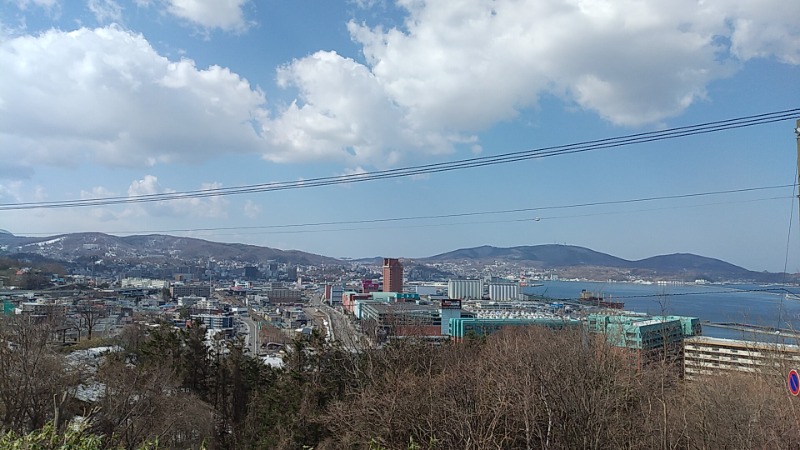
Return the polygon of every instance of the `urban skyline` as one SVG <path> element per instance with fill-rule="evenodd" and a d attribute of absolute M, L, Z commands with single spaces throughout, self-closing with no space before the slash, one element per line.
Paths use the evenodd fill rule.
<path fill-rule="evenodd" d="M 795 21 L 800 5 L 769 1 L 698 4 L 542 2 L 395 3 L 354 1 L 299 4 L 237 2 L 9 0 L 0 15 L 0 63 L 12 69 L 0 73 L 0 203 L 11 206 L 34 202 L 151 195 L 364 173 L 496 155 L 636 134 L 800 107 L 800 27 Z M 796 144 L 793 118 L 764 125 L 575 154 L 402 178 L 272 192 L 93 207 L 3 210 L 0 227 L 20 236 L 92 231 L 119 234 L 163 233 L 305 251 L 337 257 L 399 256 L 420 257 L 478 245 L 510 246 L 562 243 L 590 248 L 630 260 L 681 252 L 721 259 L 752 270 L 784 271 L 800 272 L 795 191 Z M 623 202 L 658 197 L 662 200 Z"/>

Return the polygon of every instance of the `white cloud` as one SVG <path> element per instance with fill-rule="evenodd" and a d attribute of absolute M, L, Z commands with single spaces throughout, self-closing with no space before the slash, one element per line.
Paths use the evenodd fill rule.
<path fill-rule="evenodd" d="M 464 130 L 482 129 L 498 121 L 514 117 L 519 109 L 533 105 L 542 93 L 556 93 L 567 97 L 617 123 L 634 124 L 653 122 L 678 113 L 703 95 L 706 84 L 714 78 L 726 75 L 728 70 L 716 57 L 722 49 L 713 38 L 727 31 L 724 11 L 700 7 L 689 2 L 632 1 L 564 1 L 403 2 L 409 13 L 404 30 L 373 28 L 350 23 L 352 36 L 361 44 L 373 74 L 381 80 L 389 96 L 411 113 L 413 121 Z"/>
<path fill-rule="evenodd" d="M 367 173 L 367 170 L 360 166 L 358 166 L 354 168 L 349 168 L 345 169 L 342 175 L 345 176 L 350 176 L 357 177 L 359 176 Z"/>
<path fill-rule="evenodd" d="M 5 28 L 2 32 L 13 31 L 19 30 L 24 31 L 27 26 L 24 15 L 29 12 L 33 12 L 36 8 L 42 10 L 48 17 L 56 20 L 60 18 L 62 10 L 62 4 L 61 0 L 0 0 L 0 5 L 7 4 L 15 6 L 22 14 L 17 19 L 19 25 L 9 28 L 7 24 L 0 24 L 0 29 Z M 0 10 L 0 22 L 10 20 L 13 16 L 3 5 Z"/>
<path fill-rule="evenodd" d="M 679 114 L 706 95 L 706 86 L 714 80 L 731 75 L 743 62 L 756 57 L 768 57 L 795 64 L 800 60 L 800 2 L 711 0 L 698 2 L 692 0 L 552 1 L 439 1 L 402 0 L 397 3 L 409 13 L 402 29 L 349 23 L 350 36 L 363 48 L 366 65 L 330 52 L 317 52 L 278 69 L 279 85 L 298 89 L 298 100 L 285 109 L 266 132 L 276 149 L 264 156 L 274 161 L 326 158 L 344 159 L 348 163 L 394 164 L 409 152 L 446 153 L 456 144 L 475 143 L 471 135 L 517 115 L 520 110 L 535 106 L 541 95 L 557 95 L 616 124 L 632 126 L 655 123 Z"/>
<path fill-rule="evenodd" d="M 249 24 L 244 15 L 243 7 L 249 0 L 167 0 L 167 11 L 171 14 L 207 29 L 220 29 L 226 31 L 242 32 L 248 28 Z"/>
<path fill-rule="evenodd" d="M 0 184 L 0 202 L 5 203 L 36 202 L 45 201 L 48 196 L 46 191 L 42 185 L 33 185 L 27 184 L 21 180 L 13 180 L 13 179 Z"/>
<path fill-rule="evenodd" d="M 154 5 L 160 9 L 163 8 L 164 12 L 203 29 L 207 32 L 217 29 L 230 32 L 240 33 L 245 31 L 254 23 L 246 18 L 244 8 L 251 0 L 132 0 L 137 7 L 146 8 Z"/>
<path fill-rule="evenodd" d="M 800 64 L 800 3 L 771 0 L 631 0 L 607 1 L 518 0 L 429 2 L 420 0 L 400 0 L 408 18 L 400 29 L 349 23 L 350 36 L 363 48 L 365 63 L 324 50 L 287 63 L 277 69 L 278 85 L 296 93 L 295 101 L 269 112 L 264 93 L 232 70 L 217 66 L 199 68 L 189 59 L 174 61 L 158 54 L 144 37 L 114 26 L 65 32 L 52 30 L 37 36 L 0 37 L 0 175 L 42 164 L 69 166 L 90 161 L 108 165 L 143 167 L 164 163 L 198 161 L 233 152 L 259 153 L 266 160 L 280 162 L 324 160 L 341 162 L 345 167 L 389 167 L 415 155 L 446 154 L 458 146 L 478 150 L 477 133 L 500 121 L 512 119 L 523 109 L 534 107 L 542 95 L 559 95 L 568 103 L 596 113 L 617 125 L 655 124 L 680 113 L 705 96 L 708 83 L 729 75 L 752 58 L 771 58 L 791 64 Z M 181 17 L 208 28 L 234 29 L 242 25 L 244 1 L 217 2 L 136 0 L 139 5 L 159 4 Z"/>
<path fill-rule="evenodd" d="M 117 23 L 122 22 L 122 8 L 118 3 L 113 0 L 88 0 L 87 7 L 94 15 L 97 21 L 101 23 Z"/>
<path fill-rule="evenodd" d="M 349 0 L 349 3 L 353 4 L 359 8 L 366 9 L 374 8 L 379 5 L 381 6 L 385 6 L 385 0 Z"/>
<path fill-rule="evenodd" d="M 430 153 L 442 153 L 450 151 L 452 142 L 437 129 L 421 124 L 410 123 L 408 111 L 398 107 L 384 89 L 382 83 L 367 67 L 333 52 L 318 52 L 308 57 L 295 61 L 278 69 L 278 83 L 284 87 L 297 87 L 300 97 L 281 113 L 277 119 L 269 123 L 265 131 L 269 136 L 274 148 L 264 158 L 275 161 L 327 158 L 355 162 L 368 162 L 384 166 L 397 163 L 404 152 L 423 149 Z"/>
<path fill-rule="evenodd" d="M 800 5 L 796 2 L 792 2 L 780 4 L 772 2 L 741 0 L 735 3 L 735 14 L 731 14 L 732 26 L 733 30 L 730 37 L 732 53 L 737 57 L 744 60 L 761 57 L 773 57 L 782 62 L 792 64 L 800 64 L 800 28 L 798 18 L 800 11 Z"/>
<path fill-rule="evenodd" d="M 82 200 L 93 199 L 98 199 L 102 198 L 115 197 L 119 195 L 119 194 L 108 189 L 102 186 L 96 186 L 88 190 L 81 190 L 80 197 Z"/>
<path fill-rule="evenodd" d="M 347 177 L 349 179 L 356 179 L 363 178 L 361 177 L 369 172 L 361 166 L 358 166 L 354 168 L 346 168 L 339 176 L 343 177 Z M 350 187 L 350 184 L 343 184 L 342 187 Z"/>
<path fill-rule="evenodd" d="M 245 216 L 251 219 L 254 219 L 261 215 L 262 207 L 258 204 L 250 200 L 246 200 L 245 202 L 243 211 Z"/>
<path fill-rule="evenodd" d="M 69 33 L 53 30 L 38 36 L 22 36 L 0 42 L 0 108 L 0 155 L 4 161 L 28 167 L 44 164 L 70 166 L 90 160 L 109 165 L 139 167 L 170 162 L 203 160 L 222 153 L 259 151 L 262 141 L 250 121 L 262 121 L 265 116 L 263 93 L 251 87 L 248 82 L 228 69 L 217 66 L 199 70 L 191 60 L 171 61 L 159 55 L 142 36 L 111 26 L 94 30 L 80 29 Z"/>
<path fill-rule="evenodd" d="M 92 207 L 88 208 L 88 216 L 97 221 L 104 222 L 108 222 L 125 218 L 131 215 L 127 210 L 120 213 L 114 209 L 109 207 Z M 102 186 L 96 186 L 89 190 L 81 190 L 80 195 L 81 200 L 115 197 L 120 195 Z"/>
<path fill-rule="evenodd" d="M 14 4 L 20 9 L 26 9 L 31 5 L 51 10 L 55 8 L 60 5 L 60 0 L 13 0 L 10 2 Z"/>
<path fill-rule="evenodd" d="M 81 214 L 106 223 L 111 226 L 128 227 L 128 223 L 131 219 L 152 218 L 162 218 L 167 219 L 175 217 L 204 218 L 228 218 L 229 201 L 223 196 L 214 195 L 209 197 L 195 198 L 183 198 L 174 200 L 91 207 L 77 209 Z M 102 186 L 96 186 L 88 190 L 81 190 L 80 195 L 81 200 L 127 197 L 129 198 L 150 195 L 176 193 L 175 189 L 167 188 L 161 185 L 157 177 L 152 175 L 146 175 L 141 179 L 132 181 L 127 189 L 126 193 L 121 194 Z M 219 182 L 201 183 L 199 190 L 209 190 L 223 187 Z M 0 185 L 0 196 L 2 196 L 2 185 Z"/>
<path fill-rule="evenodd" d="M 229 202 L 225 197 L 217 195 L 212 196 L 188 198 L 130 205 L 124 215 L 179 216 L 209 218 L 222 218 L 227 217 L 227 210 Z M 160 185 L 156 176 L 147 175 L 142 179 L 133 181 L 128 189 L 128 196 L 132 197 L 177 192 L 173 189 L 165 188 Z M 212 190 L 222 188 L 221 183 L 202 183 L 200 190 Z"/>
<path fill-rule="evenodd" d="M 0 183 L 0 202 L 7 203 L 14 203 L 18 202 L 23 201 L 23 196 L 21 190 L 23 183 L 20 181 L 10 181 L 5 183 Z"/>

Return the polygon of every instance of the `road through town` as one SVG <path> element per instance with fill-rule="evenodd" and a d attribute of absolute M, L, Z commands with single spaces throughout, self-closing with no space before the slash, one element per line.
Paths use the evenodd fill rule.
<path fill-rule="evenodd" d="M 330 338 L 349 350 L 356 351 L 364 349 L 366 346 L 365 338 L 357 331 L 349 316 L 337 309 L 333 308 L 322 302 L 321 295 L 315 295 L 311 301 L 311 305 L 323 313 L 327 318 L 328 325 L 331 329 Z"/>

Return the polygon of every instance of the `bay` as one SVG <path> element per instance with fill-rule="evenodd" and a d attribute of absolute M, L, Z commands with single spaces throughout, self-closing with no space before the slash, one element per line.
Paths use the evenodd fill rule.
<path fill-rule="evenodd" d="M 710 325 L 714 323 L 735 323 L 800 331 L 800 300 L 793 299 L 794 295 L 800 295 L 800 288 L 795 286 L 735 284 L 670 284 L 664 285 L 610 282 L 570 281 L 544 281 L 542 286 L 527 286 L 525 292 L 563 300 L 573 300 L 579 297 L 582 288 L 625 303 L 625 310 L 654 315 L 674 315 L 696 317 L 704 322 L 703 335 L 723 338 L 793 343 L 795 339 L 790 339 L 771 333 L 756 333 Z"/>

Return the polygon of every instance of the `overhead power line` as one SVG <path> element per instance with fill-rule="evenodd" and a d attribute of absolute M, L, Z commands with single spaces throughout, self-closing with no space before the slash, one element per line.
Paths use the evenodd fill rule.
<path fill-rule="evenodd" d="M 287 181 L 235 186 L 234 187 L 132 196 L 121 196 L 46 202 L 25 202 L 0 204 L 0 210 L 15 210 L 101 206 L 120 204 L 159 202 L 174 200 L 245 194 L 309 188 L 413 176 L 488 166 L 522 161 L 640 144 L 768 124 L 791 119 L 800 114 L 800 108 L 791 109 L 662 130 L 582 142 L 466 159 L 354 174 L 314 178 L 296 181 Z"/>
<path fill-rule="evenodd" d="M 230 227 L 218 227 L 164 230 L 159 232 L 225 231 L 230 230 L 296 228 L 318 226 L 368 224 L 419 220 L 448 219 L 475 216 L 494 215 L 566 209 L 572 209 L 596 206 L 606 206 L 648 202 L 709 196 L 788 188 L 794 186 L 793 184 L 784 185 L 746 188 L 664 196 L 647 197 L 609 201 L 604 201 L 534 207 L 483 211 L 476 211 L 431 215 L 410 216 L 338 221 L 312 222 L 288 224 Z"/>
<path fill-rule="evenodd" d="M 442 219 L 452 219 L 482 216 L 513 214 L 587 208 L 591 207 L 634 204 L 670 200 L 694 198 L 789 188 L 796 185 L 783 185 L 743 188 L 735 189 L 617 200 L 591 202 L 509 209 L 472 211 L 440 214 L 381 218 L 309 222 L 282 224 L 183 228 L 152 230 L 139 230 L 107 231 L 107 233 L 121 235 L 162 233 L 211 232 L 215 235 L 221 235 L 214 232 L 239 231 L 270 230 L 252 234 L 281 234 L 292 233 L 369 230 L 377 228 L 345 228 L 323 229 L 317 228 L 324 226 L 358 225 L 381 224 Z M 417 225 L 404 225 L 400 228 L 408 228 L 499 223 L 545 221 L 560 219 L 655 211 L 667 209 L 703 207 L 725 204 L 737 204 L 790 198 L 794 200 L 794 196 L 776 196 L 770 197 L 724 202 L 704 203 L 669 207 L 587 213 L 571 215 L 527 217 L 522 219 L 506 219 L 488 222 L 453 222 Z M 63 232 L 52 231 L 31 234 L 48 236 L 63 234 Z M 311 228 L 311 230 L 297 230 L 302 228 Z"/>
<path fill-rule="evenodd" d="M 188 232 L 202 232 L 207 234 L 195 235 L 193 237 L 209 236 L 275 235 L 340 232 L 398 229 L 404 230 L 409 229 L 434 228 L 496 224 L 524 223 L 594 217 L 678 209 L 682 207 L 669 207 L 665 208 L 658 208 L 640 209 L 629 211 L 612 211 L 583 214 L 503 219 L 479 221 L 450 221 L 443 223 L 408 224 L 400 225 L 378 226 L 335 228 L 325 228 L 303 229 L 279 227 L 276 231 L 269 226 L 255 227 L 225 227 L 217 228 L 153 231 L 127 232 L 108 232 L 108 234 L 138 234 Z M 795 200 L 795 197 L 783 196 L 779 197 L 764 198 L 744 201 L 713 203 L 708 203 L 686 206 L 684 208 L 703 207 L 728 204 L 736 204 L 772 200 L 783 200 L 788 199 Z M 57 235 L 62 233 L 35 233 L 47 235 Z M 269 231 L 252 231 L 256 229 L 269 229 Z M 369 221 L 364 221 L 356 223 L 369 223 Z M 238 230 L 244 230 L 244 232 L 232 232 Z"/>

